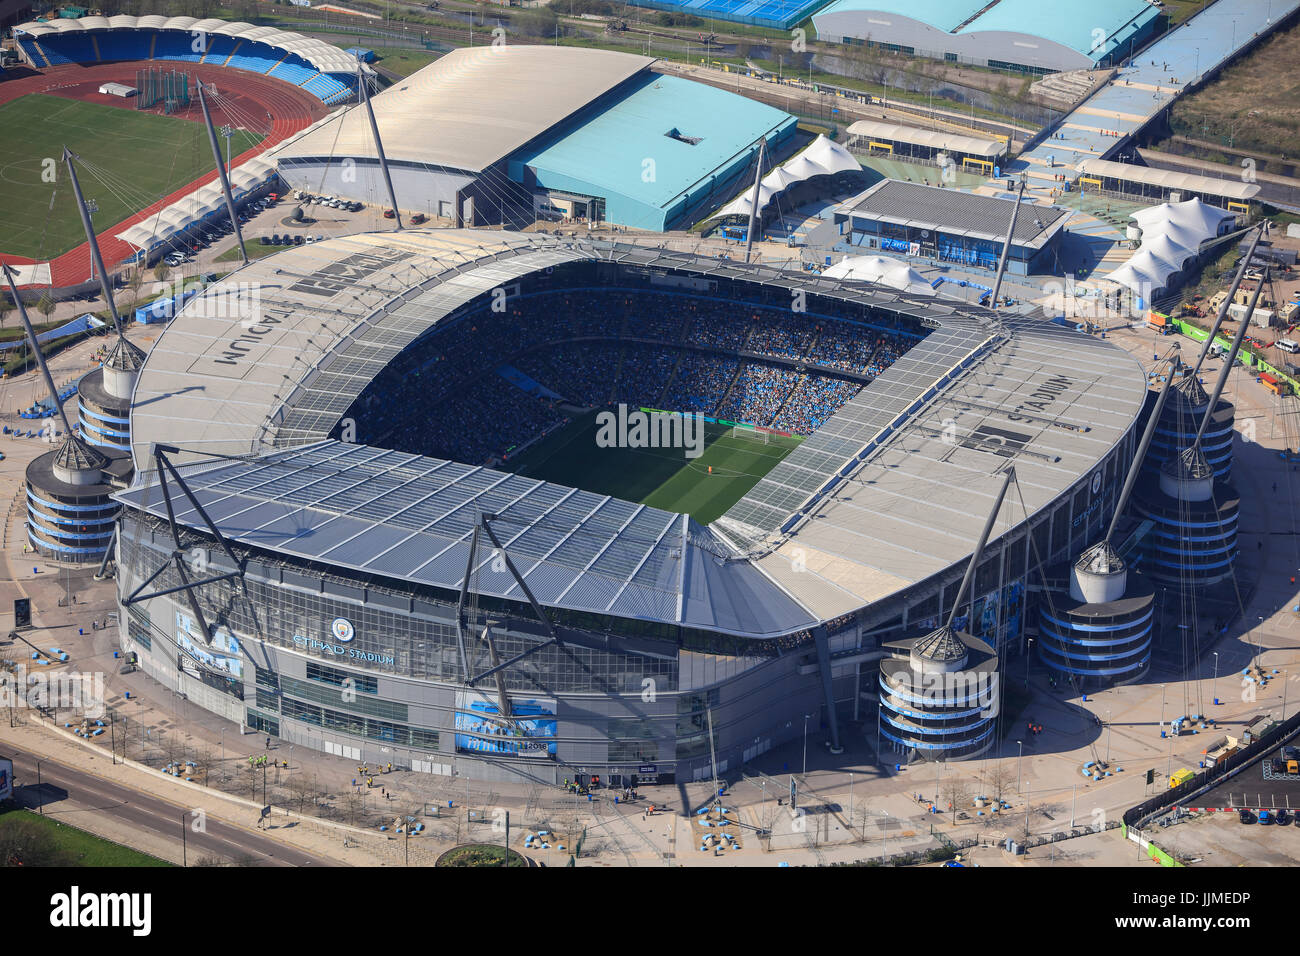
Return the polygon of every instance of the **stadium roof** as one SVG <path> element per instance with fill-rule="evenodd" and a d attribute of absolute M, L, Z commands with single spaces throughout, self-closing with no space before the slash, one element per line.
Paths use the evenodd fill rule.
<path fill-rule="evenodd" d="M 196 34 L 202 32 L 262 43 L 285 53 L 298 56 L 322 72 L 356 73 L 356 60 L 342 50 L 324 41 L 299 34 L 241 22 L 183 16 L 169 17 L 154 15 L 142 16 L 118 15 L 110 18 L 92 17 L 24 23 L 14 27 L 14 34 L 24 33 L 38 40 L 45 36 L 113 29 L 138 29 L 173 30 Z"/>
<path fill-rule="evenodd" d="M 895 180 L 886 179 L 836 207 L 836 215 L 858 215 L 877 221 L 1002 243 L 1010 221 L 1012 202 L 1007 199 Z M 1032 250 L 1041 249 L 1063 226 L 1071 211 L 1059 206 L 1023 204 L 1017 219 L 1013 240 L 1016 245 Z"/>
<path fill-rule="evenodd" d="M 477 172 L 486 169 L 653 63 L 654 58 L 618 52 L 562 47 L 510 44 L 456 49 L 374 97 L 371 103 L 383 134 L 384 149 L 388 160 Z M 302 137 L 274 149 L 275 159 L 376 157 L 374 142 L 365 114 L 355 108 L 339 112 Z"/>
<path fill-rule="evenodd" d="M 870 120 L 859 120 L 847 127 L 850 134 L 883 141 L 908 143 L 935 149 L 944 149 L 967 155 L 993 159 L 1007 152 L 1007 144 L 1001 140 L 974 137 L 940 130 L 929 130 L 903 125 Z"/>
<path fill-rule="evenodd" d="M 1211 177 L 1091 158 L 1078 162 L 1077 167 L 1080 175 L 1156 186 L 1165 189 L 1223 197 L 1244 202 L 1253 199 L 1259 192 L 1261 187 L 1256 183 L 1247 183 L 1237 179 Z"/>
<path fill-rule="evenodd" d="M 466 513 L 477 508 L 518 517 L 545 512 L 544 527 L 629 557 L 605 577 L 568 557 L 542 560 L 543 527 L 519 544 L 519 564 L 536 565 L 527 580 L 563 605 L 753 635 L 804 629 L 812 620 L 849 611 L 968 557 L 995 491 L 1007 433 L 1025 439 L 1013 456 L 1031 512 L 1047 504 L 1096 465 L 1133 426 L 1146 390 L 1138 363 L 1111 345 L 1038 321 L 1011 320 L 1012 336 L 999 338 L 997 316 L 985 309 L 862 283 L 646 247 L 493 231 L 427 229 L 344 237 L 286 250 L 248 265 L 230 277 L 191 299 L 154 345 L 136 386 L 130 425 L 139 481 L 146 482 L 152 443 L 180 446 L 222 530 L 249 543 L 389 577 L 457 587 L 465 564 Z M 357 396 L 400 351 L 462 305 L 528 273 L 565 262 L 601 260 L 636 269 L 660 269 L 765 282 L 919 321 L 935 330 L 809 437 L 714 526 L 700 529 L 682 517 L 479 468 L 330 442 L 326 439 Z M 389 547 L 401 529 L 419 534 L 402 553 Z M 679 584 L 670 582 L 674 546 L 684 555 Z M 444 511 L 412 511 L 415 491 Z M 196 452 L 252 458 L 204 464 Z M 430 562 L 447 547 L 462 548 L 457 561 Z M 805 548 L 807 573 L 796 572 L 794 548 Z M 943 441 L 946 420 L 954 421 L 959 442 Z M 134 490 L 124 499 L 157 510 Z M 444 489 L 448 477 L 467 482 L 463 490 Z M 1004 531 L 1014 510 L 1008 504 L 997 530 Z M 563 495 L 572 508 L 547 511 Z"/>
<path fill-rule="evenodd" d="M 748 636 L 774 635 L 812 626 L 816 622 L 747 563 L 723 560 L 730 554 L 710 533 L 682 515 L 490 469 L 331 440 L 249 461 L 224 461 L 186 467 L 186 481 L 209 517 L 229 538 L 254 547 L 411 583 L 458 590 L 466 572 L 471 536 L 479 513 L 497 514 L 492 526 L 538 601 L 547 605 L 715 629 Z M 478 593 L 524 602 L 526 598 L 507 569 L 494 570 L 492 549 L 483 549 L 473 582 Z M 166 504 L 152 476 L 117 497 L 160 518 L 166 518 Z M 202 520 L 187 499 L 174 499 L 177 521 L 202 527 Z"/>
<path fill-rule="evenodd" d="M 1007 317 L 1007 336 L 998 336 L 984 323 L 954 315 L 884 372 L 790 454 L 712 527 L 743 548 L 772 547 L 755 563 L 818 618 L 834 618 L 953 568 L 969 557 L 1000 486 L 999 472 L 1008 462 L 1016 466 L 1017 486 L 1002 508 L 991 541 L 1025 521 L 1025 513 L 1038 513 L 1091 471 L 1133 427 L 1146 394 L 1145 375 L 1135 359 L 1109 343 L 1036 319 Z"/>

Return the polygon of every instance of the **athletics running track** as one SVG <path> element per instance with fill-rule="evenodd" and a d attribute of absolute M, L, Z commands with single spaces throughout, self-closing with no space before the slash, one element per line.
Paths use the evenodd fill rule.
<path fill-rule="evenodd" d="M 255 73 L 209 65 L 161 60 L 104 64 L 67 64 L 35 71 L 0 82 L 0 105 L 30 94 L 44 93 L 133 110 L 133 100 L 99 94 L 98 86 L 111 81 L 135 86 L 137 70 L 151 67 L 183 71 L 209 85 L 215 85 L 221 97 L 230 99 L 233 111 L 246 119 L 270 117 L 271 134 L 259 145 L 232 158 L 232 168 L 268 150 L 329 112 L 328 108 L 309 93 L 287 83 Z M 217 177 L 215 168 L 132 216 L 109 227 L 97 230 L 101 252 L 110 270 L 137 250 L 116 236 Z M 53 287 L 58 288 L 84 282 L 91 276 L 89 245 L 84 243 L 50 261 Z M 243 125 L 217 108 L 212 109 L 214 125 Z M 203 121 L 196 99 L 188 110 L 174 115 L 199 122 Z M 15 264 L 31 264 L 37 260 L 5 254 L 5 260 Z"/>

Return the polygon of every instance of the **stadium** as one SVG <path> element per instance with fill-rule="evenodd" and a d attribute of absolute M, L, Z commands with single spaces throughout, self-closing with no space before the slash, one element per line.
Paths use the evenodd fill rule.
<path fill-rule="evenodd" d="M 866 700 L 882 699 L 881 735 L 900 753 L 957 758 L 986 749 L 994 727 L 959 706 L 919 714 L 881 662 L 896 648 L 910 648 L 918 673 L 964 667 L 992 675 L 999 659 L 1023 653 L 1039 573 L 1088 547 L 1109 518 L 1134 449 L 1147 378 L 1123 350 L 1046 322 L 887 287 L 608 241 L 450 229 L 355 235 L 288 250 L 253 263 L 192 299 L 156 341 L 139 374 L 129 419 L 136 481 L 123 493 L 116 556 L 122 646 L 146 672 L 208 711 L 300 746 L 434 774 L 551 782 L 597 774 L 612 782 L 702 780 L 821 726 L 835 749 Z M 591 414 L 632 409 L 701 416 L 709 438 L 699 458 L 679 448 L 599 447 Z M 957 589 L 995 502 L 1002 503 L 964 601 Z M 956 602 L 960 640 L 925 639 Z"/>
<path fill-rule="evenodd" d="M 201 82 L 207 90 L 215 124 L 232 128 L 227 144 L 238 202 L 267 190 L 277 173 L 264 154 L 326 116 L 331 108 L 355 96 L 357 63 L 349 54 L 324 42 L 267 27 L 208 18 L 122 15 L 22 23 L 12 28 L 22 66 L 9 69 L 0 90 L 0 121 L 28 134 L 0 145 L 0 201 L 5 205 L 7 228 L 2 250 L 20 270 L 22 285 L 48 285 L 60 290 L 84 283 L 90 274 L 90 257 L 68 192 L 42 179 L 42 158 L 60 156 L 65 143 L 78 150 L 94 183 L 102 254 L 110 267 L 142 257 L 152 263 L 217 211 L 217 203 L 197 204 L 193 195 L 217 179 L 193 91 Z"/>

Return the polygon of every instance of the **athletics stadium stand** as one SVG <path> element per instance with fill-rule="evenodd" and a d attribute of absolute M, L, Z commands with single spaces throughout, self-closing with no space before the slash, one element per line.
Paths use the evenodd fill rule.
<path fill-rule="evenodd" d="M 356 62 L 352 56 L 327 43 L 297 34 L 249 24 L 189 17 L 133 16 L 123 15 L 110 18 L 92 17 L 20 24 L 13 31 L 21 56 L 28 64 L 38 69 L 62 64 L 152 60 L 215 65 L 269 75 L 302 88 L 330 106 L 354 95 Z"/>

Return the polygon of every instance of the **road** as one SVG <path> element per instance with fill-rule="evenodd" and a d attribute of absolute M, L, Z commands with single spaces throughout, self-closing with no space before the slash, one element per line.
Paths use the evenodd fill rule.
<path fill-rule="evenodd" d="M 35 809 L 42 802 L 46 816 L 59 816 L 75 826 L 78 815 L 89 812 L 109 815 L 131 829 L 147 832 L 171 841 L 179 841 L 182 814 L 189 818 L 186 808 L 73 767 L 32 753 L 6 742 L 5 751 L 14 760 L 14 777 L 24 785 L 15 789 L 15 796 L 22 805 Z M 186 838 L 189 861 L 211 855 L 233 860 L 252 857 L 257 866 L 307 866 L 334 865 L 331 861 L 286 846 L 268 837 L 226 824 L 209 817 L 204 832 L 189 831 Z M 40 762 L 41 789 L 38 793 L 36 787 L 38 757 Z"/>

